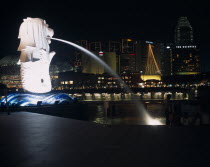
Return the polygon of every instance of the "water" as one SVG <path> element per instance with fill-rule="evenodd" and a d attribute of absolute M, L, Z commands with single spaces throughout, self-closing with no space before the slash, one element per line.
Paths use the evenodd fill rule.
<path fill-rule="evenodd" d="M 85 53 L 89 56 L 95 60 L 105 68 L 109 74 L 117 78 L 119 82 L 128 93 L 134 93 L 131 90 L 120 77 L 117 73 L 116 73 L 102 60 L 97 56 L 88 50 L 76 44 L 69 41 L 64 40 L 56 38 L 51 38 L 51 39 L 65 43 L 70 45 L 80 50 Z M 152 118 L 146 111 L 142 104 L 138 101 L 134 99 L 132 100 L 134 101 L 139 114 L 143 118 L 146 125 L 161 125 L 161 122 Z"/>
<path fill-rule="evenodd" d="M 103 103 L 99 101 L 100 102 L 91 102 L 89 101 L 85 103 L 88 104 L 87 110 L 88 110 L 91 116 L 89 117 L 89 121 L 101 124 L 118 125 L 141 125 L 143 124 L 141 115 L 140 117 L 138 113 L 139 112 L 135 109 L 135 105 L 131 101 L 124 102 L 116 101 L 115 102 L 111 101 L 110 100 L 108 113 L 107 116 L 103 110 Z M 200 106 L 198 103 L 191 101 L 174 101 L 170 104 L 173 108 L 174 114 L 174 121 L 173 123 L 176 127 L 175 121 L 177 121 L 177 116 L 181 117 L 180 118 L 181 125 L 185 125 L 184 120 L 186 114 L 187 114 L 188 124 L 193 126 L 196 125 L 200 125 L 195 122 L 194 123 L 197 113 L 201 113 Z M 149 102 L 146 102 L 143 104 L 148 112 L 152 118 L 156 118 L 155 120 L 151 118 L 151 122 L 158 120 L 163 125 L 167 124 L 166 123 L 166 114 L 165 116 L 166 107 L 165 103 L 160 101 L 153 101 Z M 177 106 L 177 104 L 180 106 L 179 111 L 177 111 L 175 105 Z M 113 110 L 113 105 L 115 106 Z M 178 123 L 177 126 L 179 126 Z"/>
<path fill-rule="evenodd" d="M 90 115 L 89 121 L 101 124 L 118 125 L 140 125 L 144 124 L 142 118 L 139 114 L 137 110 L 136 111 L 135 106 L 132 102 L 127 101 L 126 103 L 115 102 L 115 103 L 110 102 L 108 114 L 106 116 L 103 110 L 103 104 L 101 103 L 92 103 L 92 104 L 87 102 L 88 106 L 88 110 L 91 116 Z M 165 125 L 165 119 L 164 106 L 165 105 L 156 103 L 156 104 L 151 103 L 145 105 L 147 109 L 147 111 L 150 115 L 151 116 L 157 120 L 163 125 Z M 114 111 L 113 109 L 113 105 L 115 106 Z"/>

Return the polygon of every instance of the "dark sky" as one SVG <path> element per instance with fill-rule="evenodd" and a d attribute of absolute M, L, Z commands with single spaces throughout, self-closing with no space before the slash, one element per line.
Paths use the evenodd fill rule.
<path fill-rule="evenodd" d="M 180 16 L 187 16 L 193 28 L 196 42 L 200 44 L 203 67 L 206 71 L 210 71 L 210 52 L 209 48 L 210 44 L 209 40 L 210 32 L 210 13 L 208 7 L 209 5 L 201 1 L 189 1 L 191 0 L 181 1 L 177 0 L 171 1 L 170 0 L 166 1 L 139 0 L 137 1 L 129 0 L 125 2 L 121 1 L 108 0 L 106 1 L 87 1 L 85 2 L 76 0 L 72 1 L 57 0 L 56 2 L 43 0 L 30 1 L 23 0 L 15 2 L 9 1 L 0 7 L 1 19 L 1 53 L 0 57 L 15 52 L 18 46 L 19 42 L 17 38 L 19 27 L 22 22 L 23 18 L 30 17 L 37 17 L 45 19 L 51 28 L 53 28 L 55 32 L 55 37 L 66 39 L 72 41 L 82 39 L 118 39 L 126 32 L 133 32 L 136 38 L 142 40 L 165 40 L 171 42 L 174 40 L 174 31 L 177 21 Z M 71 48 L 67 46 L 61 45 L 54 41 L 50 47 L 57 52 L 57 55 L 64 55 L 70 53 Z"/>

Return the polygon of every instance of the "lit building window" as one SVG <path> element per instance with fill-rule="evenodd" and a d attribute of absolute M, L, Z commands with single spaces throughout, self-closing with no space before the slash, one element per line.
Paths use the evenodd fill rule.
<path fill-rule="evenodd" d="M 69 82 L 67 81 L 65 81 L 65 84 L 69 84 Z"/>
<path fill-rule="evenodd" d="M 73 81 L 69 81 L 69 84 L 73 84 Z"/>

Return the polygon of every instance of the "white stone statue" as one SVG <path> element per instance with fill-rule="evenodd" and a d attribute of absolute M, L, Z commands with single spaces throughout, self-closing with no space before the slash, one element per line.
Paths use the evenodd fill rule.
<path fill-rule="evenodd" d="M 21 24 L 18 37 L 20 40 L 20 44 L 17 51 L 21 51 L 20 59 L 18 63 L 19 64 L 21 65 L 21 80 L 23 89 L 26 91 L 34 93 L 46 93 L 50 91 L 51 91 L 52 86 L 51 85 L 51 81 L 49 73 L 49 69 L 50 63 L 52 59 L 55 54 L 55 52 L 50 52 L 49 44 L 51 43 L 50 38 L 54 35 L 54 31 L 48 27 L 48 26 L 45 21 L 45 20 L 38 18 L 28 18 L 23 20 L 25 21 Z"/>

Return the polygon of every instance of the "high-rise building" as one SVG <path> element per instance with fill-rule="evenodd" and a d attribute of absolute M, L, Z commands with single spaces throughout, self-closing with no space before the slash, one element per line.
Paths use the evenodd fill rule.
<path fill-rule="evenodd" d="M 200 68 L 200 59 L 199 50 L 196 45 L 187 45 L 183 46 L 178 45 L 180 46 L 175 46 L 175 48 L 173 48 L 172 55 L 172 67 L 173 75 L 192 75 L 199 74 L 201 69 Z"/>
<path fill-rule="evenodd" d="M 84 54 L 82 56 L 82 65 L 83 63 L 82 72 L 84 73 L 99 74 L 103 74 L 104 72 L 108 72 L 101 64 L 92 58 Z M 116 52 L 92 52 L 96 54 L 101 59 L 115 72 L 117 72 L 117 57 Z M 102 53 L 104 54 L 99 54 Z"/>
<path fill-rule="evenodd" d="M 149 41 L 137 41 L 136 52 L 136 62 L 137 66 L 136 67 L 137 71 L 141 73 L 142 75 L 142 79 L 145 80 L 160 80 L 161 78 L 161 68 L 160 64 L 161 60 L 161 48 L 159 44 L 160 43 Z"/>
<path fill-rule="evenodd" d="M 116 52 L 104 52 L 103 57 L 103 59 L 108 66 L 116 73 L 117 71 L 117 56 Z M 105 70 L 105 72 L 109 72 L 107 71 Z"/>
<path fill-rule="evenodd" d="M 154 45 L 154 54 L 158 65 L 160 69 L 162 75 L 164 76 L 168 76 L 172 74 L 172 46 L 173 46 L 172 44 L 161 41 L 156 41 Z"/>
<path fill-rule="evenodd" d="M 116 41 L 110 40 L 108 41 L 106 46 L 108 47 L 104 48 L 105 51 L 110 52 L 115 52 L 119 55 L 121 52 L 121 42 L 120 41 Z"/>
<path fill-rule="evenodd" d="M 82 70 L 82 59 L 83 55 L 82 52 L 76 49 L 74 55 L 74 61 L 73 59 L 74 63 L 73 62 L 74 66 L 74 71 L 76 71 L 81 72 Z M 89 49 L 89 42 L 86 40 L 78 40 L 80 41 L 76 41 L 75 43 L 87 49 Z"/>
<path fill-rule="evenodd" d="M 89 50 L 96 52 L 98 52 L 102 50 L 102 41 L 90 41 L 89 44 Z"/>
<path fill-rule="evenodd" d="M 114 72 L 119 72 L 119 55 L 121 52 L 121 40 L 97 41 L 79 40 L 81 41 L 76 41 L 77 44 L 89 50 L 94 53 L 98 56 L 110 66 Z M 107 71 L 103 69 L 103 67 L 94 60 L 87 55 L 78 50 L 75 50 L 74 59 L 74 68 L 78 70 L 74 70 L 76 71 L 81 71 L 85 73 L 101 74 Z"/>
<path fill-rule="evenodd" d="M 104 67 L 100 64 L 94 59 L 92 57 L 85 55 L 87 54 L 82 53 L 82 72 L 84 73 L 99 74 L 103 74 L 104 72 Z M 103 60 L 103 56 L 99 56 L 101 57 L 98 56 L 98 57 Z M 98 52 L 92 52 L 97 55 L 98 55 Z"/>
<path fill-rule="evenodd" d="M 146 66 L 148 51 L 148 43 L 144 41 L 140 40 L 137 41 L 136 50 L 136 71 L 140 72 L 144 74 L 146 70 Z"/>
<path fill-rule="evenodd" d="M 131 39 L 122 39 L 121 44 L 120 62 L 120 71 L 121 73 L 126 71 L 129 72 L 136 72 L 136 41 Z"/>
<path fill-rule="evenodd" d="M 201 69 L 200 66 L 200 58 L 199 49 L 197 45 L 195 43 L 193 39 L 193 30 L 191 26 L 189 21 L 188 21 L 187 17 L 180 17 L 178 21 L 178 23 L 175 30 L 175 44 L 172 50 L 172 71 L 173 75 L 192 75 L 199 74 Z"/>
<path fill-rule="evenodd" d="M 188 17 L 180 17 L 178 21 L 178 23 L 175 29 L 175 44 L 178 45 L 189 45 L 193 43 L 193 30 L 191 25 L 188 19 L 186 18 Z"/>

